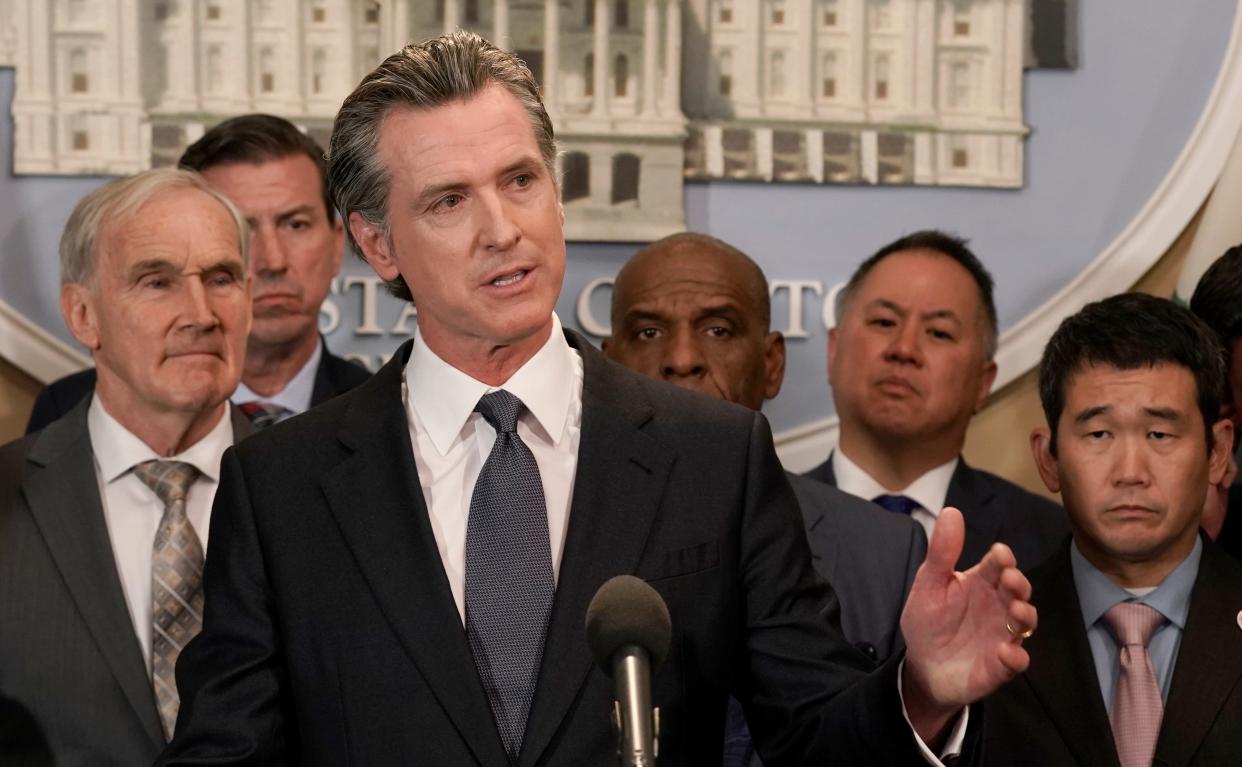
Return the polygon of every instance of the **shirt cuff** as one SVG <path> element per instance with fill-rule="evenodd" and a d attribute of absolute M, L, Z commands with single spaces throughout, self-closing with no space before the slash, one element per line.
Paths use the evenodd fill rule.
<path fill-rule="evenodd" d="M 926 763 L 935 767 L 945 767 L 946 760 L 955 760 L 960 756 L 964 743 L 969 714 L 969 707 L 964 707 L 956 722 L 944 747 L 938 758 L 931 750 L 918 734 L 910 721 L 904 698 L 902 686 L 905 658 L 900 661 L 898 672 L 898 692 L 902 705 L 902 714 L 914 737 L 920 751 Z"/>

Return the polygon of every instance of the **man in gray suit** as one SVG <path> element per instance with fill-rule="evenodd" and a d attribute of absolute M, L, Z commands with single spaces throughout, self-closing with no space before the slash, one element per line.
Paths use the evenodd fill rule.
<path fill-rule="evenodd" d="M 785 371 L 785 345 L 782 333 L 770 330 L 770 301 L 767 280 L 759 266 L 739 250 L 711 235 L 679 232 L 641 249 L 619 272 L 612 293 L 611 334 L 603 343 L 604 352 L 612 359 L 650 377 L 756 410 L 779 393 Z M 899 619 L 914 575 L 926 552 L 926 536 L 910 518 L 887 514 L 863 500 L 808 477 L 786 473 L 798 500 L 816 571 L 831 583 L 839 599 L 842 633 L 874 661 L 881 661 L 902 648 Z M 723 764 L 728 765 L 759 765 L 740 705 L 730 700 Z"/>
<path fill-rule="evenodd" d="M 0 764 L 37 764 L 40 757 L 24 745 L 40 739 L 57 766 L 151 764 L 171 734 L 179 703 L 172 672 L 177 656 L 201 625 L 201 571 L 208 522 L 223 451 L 250 428 L 244 416 L 231 415 L 227 399 L 239 381 L 250 322 L 246 224 L 234 207 L 195 173 L 165 168 L 114 181 L 85 196 L 72 213 L 61 240 L 61 310 L 74 337 L 91 351 L 99 377 L 93 395 L 44 429 L 0 448 L 0 698 L 6 699 L 0 733 L 17 728 L 0 742 Z"/>
<path fill-rule="evenodd" d="M 612 335 L 602 343 L 607 357 L 656 379 L 757 410 L 780 392 L 785 370 L 785 343 L 780 331 L 771 331 L 768 283 L 759 266 L 741 251 L 716 238 L 698 233 L 679 233 L 642 248 L 618 273 L 611 308 Z M 923 530 L 907 517 L 888 514 L 867 502 L 810 478 L 787 474 L 798 498 L 817 571 L 831 583 L 840 599 L 843 634 L 874 660 L 883 660 L 902 647 L 898 623 L 908 589 L 927 549 Z"/>

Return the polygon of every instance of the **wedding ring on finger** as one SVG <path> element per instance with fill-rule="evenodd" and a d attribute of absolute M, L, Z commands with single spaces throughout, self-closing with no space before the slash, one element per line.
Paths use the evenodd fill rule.
<path fill-rule="evenodd" d="M 1026 639 L 1033 635 L 1035 629 L 1030 629 L 1020 632 L 1016 631 L 1008 620 L 1004 623 L 1006 628 L 1011 637 L 1018 639 Z"/>

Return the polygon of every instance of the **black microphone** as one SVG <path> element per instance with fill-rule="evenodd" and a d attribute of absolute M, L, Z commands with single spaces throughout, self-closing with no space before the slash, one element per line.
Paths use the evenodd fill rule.
<path fill-rule="evenodd" d="M 657 592 L 640 578 L 623 574 L 607 581 L 597 591 L 588 608 L 586 618 L 587 639 L 597 664 L 613 679 L 616 698 L 612 717 L 619 734 L 618 751 L 622 767 L 651 767 L 657 757 L 659 721 L 658 709 L 653 709 L 651 699 L 651 675 L 666 658 L 671 638 L 671 623 L 667 605 Z"/>

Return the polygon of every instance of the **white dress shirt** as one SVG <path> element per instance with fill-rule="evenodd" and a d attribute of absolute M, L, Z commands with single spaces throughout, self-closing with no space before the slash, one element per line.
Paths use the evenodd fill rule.
<path fill-rule="evenodd" d="M 565 341 L 559 318 L 554 314 L 551 336 L 540 350 L 499 387 L 489 386 L 452 367 L 430 349 L 417 329 L 412 350 L 404 371 L 403 394 L 417 471 L 440 556 L 459 614 L 464 624 L 465 544 L 470 501 L 477 478 L 495 440 L 496 432 L 474 408 L 482 395 L 501 388 L 520 398 L 528 409 L 518 418 L 517 431 L 537 462 L 546 500 L 553 573 L 559 575 L 576 471 L 581 428 L 583 373 L 582 359 Z M 958 753 L 963 742 L 967 716 L 961 716 L 944 753 Z M 916 735 L 921 750 L 928 764 L 941 764 Z"/>
<path fill-rule="evenodd" d="M 231 403 L 239 405 L 251 402 L 265 402 L 281 406 L 291 411 L 285 418 L 310 410 L 316 375 L 323 353 L 323 343 L 318 341 L 311 356 L 298 372 L 286 384 L 282 390 L 271 396 L 263 396 L 253 391 L 242 382 L 238 384 L 237 388 L 230 398 Z"/>
<path fill-rule="evenodd" d="M 218 482 L 222 454 L 233 442 L 233 429 L 228 408 L 209 433 L 182 453 L 166 458 L 160 456 L 107 412 L 97 395 L 93 396 L 88 412 L 87 422 L 102 506 L 115 561 L 132 621 L 149 671 L 151 662 L 152 608 L 151 567 L 154 538 L 164 512 L 164 504 L 150 488 L 132 472 L 133 467 L 145 461 L 159 459 L 180 461 L 193 465 L 200 473 L 187 492 L 186 513 L 206 552 L 209 518 Z"/>
<path fill-rule="evenodd" d="M 838 489 L 869 501 L 880 495 L 903 495 L 918 503 L 920 507 L 912 510 L 911 517 L 923 527 L 929 540 L 939 514 L 945 505 L 949 484 L 961 458 L 955 457 L 950 461 L 926 472 L 904 489 L 892 490 L 885 488 L 863 469 L 851 460 L 838 447 L 831 455 L 832 467 Z"/>
<path fill-rule="evenodd" d="M 404 373 L 404 397 L 415 462 L 435 539 L 458 611 L 464 623 L 465 547 L 468 514 L 474 487 L 497 436 L 492 426 L 474 409 L 482 395 L 500 388 L 518 397 L 527 406 L 517 422 L 517 434 L 531 451 L 539 468 L 545 498 L 554 578 L 559 572 L 575 478 L 581 429 L 583 369 L 581 358 L 568 344 L 555 313 L 551 335 L 539 351 L 499 387 L 489 386 L 452 367 L 429 348 L 418 330 Z"/>
<path fill-rule="evenodd" d="M 896 491 L 886 488 L 850 459 L 839 448 L 834 450 L 830 458 L 838 489 L 869 501 L 880 495 L 903 495 L 918 503 L 919 507 L 912 511 L 911 517 L 924 528 L 929 541 L 937 518 L 945 503 L 950 482 L 959 462 L 958 457 L 925 473 L 904 489 Z M 960 754 L 964 742 L 970 709 L 965 709 L 954 725 L 940 758 Z M 916 741 L 927 764 L 942 765 L 941 761 L 916 734 Z M 899 690 L 907 723 L 913 727 L 904 708 L 904 696 L 899 675 Z"/>

